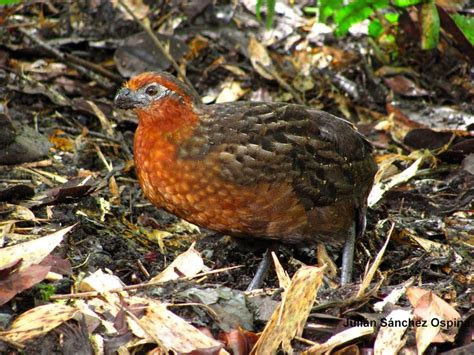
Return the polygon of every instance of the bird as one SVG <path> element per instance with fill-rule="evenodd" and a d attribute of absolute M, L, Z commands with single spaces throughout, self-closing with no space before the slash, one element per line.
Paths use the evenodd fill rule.
<path fill-rule="evenodd" d="M 137 177 L 144 194 L 151 203 L 197 226 L 231 236 L 275 240 L 285 244 L 306 246 L 320 243 L 343 246 L 341 281 L 344 285 L 351 280 L 355 237 L 364 234 L 368 195 L 372 187 L 377 166 L 372 155 L 374 147 L 350 122 L 326 112 L 303 105 L 289 103 L 241 101 L 206 105 L 192 88 L 167 72 L 145 72 L 132 77 L 117 93 L 114 100 L 116 107 L 126 110 L 133 110 L 139 121 L 134 137 L 134 158 Z"/>

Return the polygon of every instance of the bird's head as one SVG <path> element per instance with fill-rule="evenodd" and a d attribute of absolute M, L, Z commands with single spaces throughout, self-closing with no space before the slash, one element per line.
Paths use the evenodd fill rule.
<path fill-rule="evenodd" d="M 130 109 L 134 110 L 140 121 L 168 121 L 177 119 L 187 112 L 192 113 L 201 103 L 201 99 L 193 90 L 172 75 L 164 72 L 147 72 L 138 75 L 130 79 L 123 88 L 118 91 L 114 100 L 117 107 L 123 109 Z"/>

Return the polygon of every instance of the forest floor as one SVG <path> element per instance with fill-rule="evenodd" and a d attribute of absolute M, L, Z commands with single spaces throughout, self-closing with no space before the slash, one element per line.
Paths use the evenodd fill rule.
<path fill-rule="evenodd" d="M 284 274 L 272 266 L 261 290 L 245 291 L 269 243 L 237 239 L 201 229 L 152 206 L 143 195 L 135 175 L 132 149 L 137 120 L 134 115 L 114 108 L 114 94 L 128 78 L 143 71 L 158 70 L 177 72 L 139 24 L 118 3 L 81 1 L 73 2 L 48 1 L 2 8 L 0 30 L 0 353 L 71 354 L 108 353 L 119 351 L 160 353 L 156 348 L 195 353 L 220 353 L 217 337 L 233 353 L 248 353 L 263 329 L 271 323 L 288 287 Z M 287 351 L 286 334 L 295 351 L 360 348 L 371 349 L 385 341 L 412 351 L 429 347 L 430 354 L 470 346 L 472 354 L 474 210 L 474 93 L 472 65 L 445 35 L 436 50 L 420 51 L 418 29 L 408 16 L 400 18 L 397 42 L 383 45 L 355 32 L 339 39 L 297 8 L 286 5 L 283 16 L 278 11 L 271 31 L 255 18 L 255 9 L 240 5 L 214 5 L 206 0 L 201 7 L 192 2 L 181 7 L 163 4 L 152 9 L 143 4 L 132 9 L 141 21 L 146 18 L 205 103 L 242 100 L 295 102 L 321 109 L 351 121 L 373 143 L 379 170 L 369 203 L 366 234 L 357 241 L 353 283 L 342 288 L 330 273 L 321 279 L 321 268 L 302 269 L 302 265 L 318 265 L 317 252 L 282 245 L 275 254 L 289 277 L 310 269 L 317 301 L 294 324 L 273 329 Z M 394 316 L 394 310 L 403 311 L 402 318 L 460 320 L 456 327 L 409 327 L 404 335 L 382 335 L 381 319 Z M 328 258 L 340 268 L 340 250 L 328 247 Z M 359 334 L 347 333 L 346 322 L 355 321 Z M 391 305 L 379 306 L 390 293 Z M 374 320 L 379 328 L 364 327 Z M 330 337 L 344 333 L 344 340 Z"/>

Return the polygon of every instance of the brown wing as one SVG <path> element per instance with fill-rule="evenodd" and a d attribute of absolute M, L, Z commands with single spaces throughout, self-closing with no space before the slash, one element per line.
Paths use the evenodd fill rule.
<path fill-rule="evenodd" d="M 202 108 L 202 121 L 192 138 L 180 146 L 179 154 L 182 159 L 194 159 L 201 158 L 210 153 L 218 153 L 222 178 L 235 184 L 244 185 L 251 185 L 262 182 L 289 182 L 305 208 L 309 210 L 316 206 L 332 205 L 337 201 L 351 199 L 357 203 L 365 198 L 372 184 L 376 166 L 371 156 L 372 146 L 350 123 L 325 112 L 293 104 L 244 102 L 240 103 L 210 105 Z"/>

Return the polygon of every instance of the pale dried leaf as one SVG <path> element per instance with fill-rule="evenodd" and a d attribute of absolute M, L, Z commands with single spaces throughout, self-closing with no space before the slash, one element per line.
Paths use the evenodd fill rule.
<path fill-rule="evenodd" d="M 194 249 L 194 242 L 187 251 L 181 254 L 164 270 L 162 272 L 151 279 L 150 282 L 163 282 L 177 279 L 181 277 L 191 277 L 197 274 L 202 271 L 204 267 L 204 263 L 200 254 L 197 250 Z"/>
<path fill-rule="evenodd" d="M 455 253 L 449 245 L 444 244 L 420 237 L 414 235 L 410 235 L 410 237 L 422 247 L 425 251 L 429 253 L 434 257 L 440 258 L 445 257 L 449 257 L 449 255 L 455 254 L 459 258 L 461 257 Z"/>
<path fill-rule="evenodd" d="M 415 176 L 423 160 L 423 157 L 420 157 L 409 167 L 403 171 L 396 175 L 392 176 L 390 180 L 386 182 L 380 182 L 374 185 L 369 195 L 368 200 L 368 204 L 370 208 L 377 203 L 381 199 L 385 192 L 389 191 L 394 187 L 402 183 L 406 182 L 410 179 Z"/>
<path fill-rule="evenodd" d="M 244 96 L 249 90 L 242 88 L 240 83 L 233 81 L 225 81 L 221 87 L 222 89 L 216 99 L 216 103 L 234 102 L 238 100 Z"/>
<path fill-rule="evenodd" d="M 421 326 L 416 327 L 415 334 L 417 349 L 418 354 L 423 354 L 428 347 L 434 340 L 438 334 L 440 330 L 440 326 L 433 326 L 432 320 L 438 317 L 434 310 L 431 310 L 430 314 L 426 314 L 426 318 L 424 319 L 425 323 Z"/>
<path fill-rule="evenodd" d="M 102 293 L 102 297 L 106 300 L 109 305 L 111 313 L 115 315 L 118 311 L 116 303 L 120 301 L 120 297 L 118 293 L 110 293 L 106 291 L 108 291 L 121 288 L 125 286 L 121 280 L 117 276 L 104 273 L 103 271 L 99 269 L 91 275 L 83 279 L 79 287 L 81 291 L 85 292 L 94 291 Z M 128 296 L 127 292 L 123 291 L 119 293 L 123 296 Z"/>
<path fill-rule="evenodd" d="M 260 42 L 255 39 L 252 35 L 249 40 L 248 48 L 247 48 L 251 63 L 256 72 L 264 78 L 270 80 L 274 80 L 273 76 L 266 71 L 273 71 L 273 64 L 271 59 L 266 49 Z M 264 70 L 263 68 L 268 69 Z"/>
<path fill-rule="evenodd" d="M 216 350 L 224 347 L 221 343 L 207 336 L 178 316 L 168 310 L 164 304 L 154 301 L 137 297 L 131 297 L 130 301 L 140 304 L 147 304 L 148 306 L 146 313 L 143 317 L 139 319 L 138 324 L 150 335 L 159 342 L 159 346 L 164 350 L 170 350 L 179 353 L 187 353 L 199 350 Z"/>
<path fill-rule="evenodd" d="M 315 345 L 310 348 L 301 354 L 308 355 L 315 355 L 319 354 L 328 353 L 334 348 L 343 344 L 359 338 L 374 333 L 374 327 L 358 326 L 343 331 L 333 336 L 324 343 Z"/>
<path fill-rule="evenodd" d="M 53 329 L 72 318 L 80 311 L 76 308 L 60 304 L 47 304 L 29 310 L 18 317 L 12 324 L 9 331 L 0 332 L 0 336 L 4 337 L 11 341 L 22 343 L 41 335 L 44 335 Z"/>
<path fill-rule="evenodd" d="M 228 64 L 223 64 L 222 67 L 235 75 L 240 77 L 244 77 L 247 75 L 246 72 L 239 67 L 234 65 Z"/>
<path fill-rule="evenodd" d="M 420 288 L 414 287 L 410 287 L 407 291 L 407 296 L 410 302 L 415 308 L 421 306 L 420 301 L 428 294 L 430 294 L 430 300 L 436 307 L 439 311 L 443 318 L 447 320 L 453 320 L 461 318 L 460 314 L 449 304 L 445 301 L 439 297 L 430 290 L 425 290 Z"/>
<path fill-rule="evenodd" d="M 408 327 L 409 321 L 413 318 L 413 314 L 409 311 L 399 309 L 391 312 L 386 318 L 387 326 L 381 327 L 376 339 L 374 346 L 374 355 L 385 355 L 398 354 L 399 350 L 403 347 L 406 342 L 406 339 L 402 338 Z M 398 324 L 402 324 L 402 326 L 397 326 Z"/>
<path fill-rule="evenodd" d="M 22 270 L 34 264 L 39 264 L 63 239 L 64 235 L 70 231 L 75 226 L 70 226 L 54 233 L 31 241 L 0 249 L 0 269 L 3 265 L 7 265 L 16 260 L 22 259 L 22 264 L 19 270 Z"/>
<path fill-rule="evenodd" d="M 290 285 L 291 280 L 279 261 L 278 258 L 274 252 L 271 253 L 275 265 L 275 269 L 279 282 L 279 286 L 286 290 L 287 290 L 289 285 Z"/>
<path fill-rule="evenodd" d="M 397 304 L 398 300 L 405 294 L 408 288 L 409 287 L 413 284 L 415 279 L 412 277 L 404 283 L 401 287 L 393 289 L 383 300 L 375 303 L 373 307 L 376 312 L 382 312 L 385 306 L 389 303 L 393 305 Z"/>
<path fill-rule="evenodd" d="M 12 213 L 10 217 L 14 219 L 24 220 L 28 221 L 32 221 L 36 220 L 36 218 L 33 212 L 29 209 L 23 206 L 17 205 L 15 207 L 15 211 L 13 212 Z"/>
<path fill-rule="evenodd" d="M 101 269 L 99 269 L 91 275 L 83 279 L 80 285 L 80 290 L 84 292 L 92 291 L 101 292 L 106 292 L 115 289 L 120 288 L 125 286 L 121 280 L 117 276 L 104 273 Z"/>
<path fill-rule="evenodd" d="M 108 293 L 102 294 L 103 298 L 97 297 L 92 298 L 87 301 L 87 305 L 82 308 L 79 304 L 78 306 L 85 315 L 86 317 L 86 324 L 88 324 L 88 328 L 89 330 L 88 317 L 93 315 L 83 310 L 88 307 L 92 312 L 100 316 L 101 323 L 105 330 L 104 334 L 111 335 L 117 335 L 117 329 L 115 328 L 110 316 L 116 317 L 119 311 L 119 309 L 116 304 L 111 302 L 118 302 L 117 298 L 113 299 Z M 91 328 L 93 325 L 91 323 Z M 90 321 L 93 322 L 93 320 Z"/>
<path fill-rule="evenodd" d="M 132 11 L 138 19 L 143 19 L 148 15 L 149 11 L 149 6 L 144 3 L 143 0 L 122 0 Z M 133 20 L 133 18 L 126 10 L 122 11 L 123 16 L 128 20 Z M 118 0 L 111 0 L 112 3 L 116 8 L 118 4 Z"/>
<path fill-rule="evenodd" d="M 326 271 L 325 271 L 327 275 L 331 278 L 333 278 L 337 276 L 337 267 L 333 260 L 329 256 L 325 247 L 322 243 L 318 243 L 317 248 L 317 255 L 318 265 L 320 266 L 327 265 Z"/>
<path fill-rule="evenodd" d="M 301 336 L 303 328 L 315 299 L 317 293 L 321 284 L 324 271 L 324 267 L 303 266 L 294 275 L 282 301 L 274 312 L 262 333 L 256 345 L 252 350 L 253 354 L 275 354 L 281 345 L 284 351 L 288 352 L 292 351 L 290 342 L 296 336 Z"/>
<path fill-rule="evenodd" d="M 461 316 L 453 307 L 436 295 L 430 290 L 425 290 L 411 286 L 407 291 L 407 296 L 410 302 L 414 307 L 414 313 L 415 319 L 423 321 L 422 326 L 416 327 L 416 332 L 417 348 L 420 354 L 433 342 L 440 343 L 448 341 L 454 341 Z M 442 321 L 451 322 L 451 327 L 443 331 L 440 326 Z"/>

